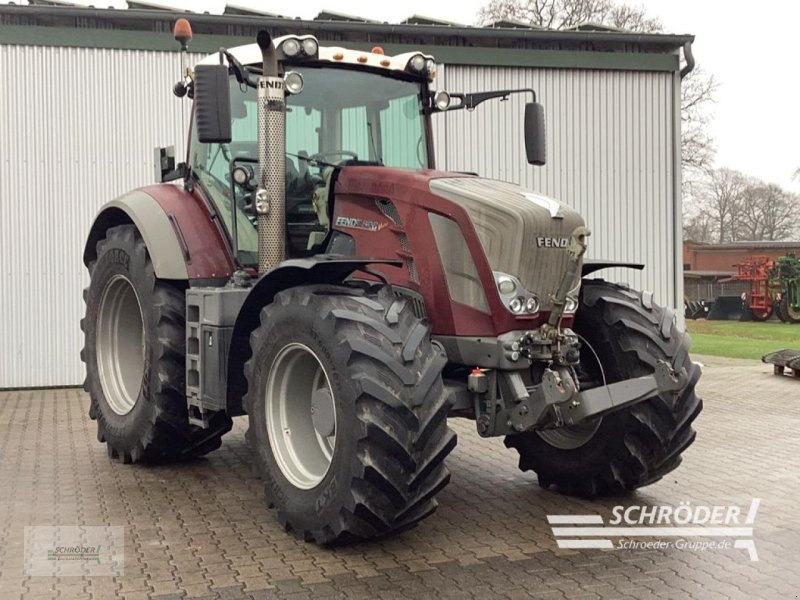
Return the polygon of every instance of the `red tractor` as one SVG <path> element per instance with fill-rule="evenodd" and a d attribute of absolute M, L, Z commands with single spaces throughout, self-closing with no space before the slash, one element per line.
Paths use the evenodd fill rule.
<path fill-rule="evenodd" d="M 689 338 L 676 323 L 674 310 L 657 306 L 651 295 L 583 276 L 617 263 L 583 261 L 589 233 L 581 216 L 567 205 L 508 183 L 434 169 L 431 121 L 445 113 L 522 92 L 535 99 L 525 107 L 524 133 L 528 163 L 545 163 L 544 112 L 531 89 L 454 95 L 430 90 L 437 69 L 433 57 L 417 52 L 395 56 L 319 45 L 312 35 L 272 38 L 262 31 L 254 44 L 218 52 L 184 73 L 174 92 L 194 99 L 187 162 L 176 166 L 167 149 L 158 152 L 160 183 L 132 191 L 104 205 L 92 226 L 83 256 L 92 280 L 86 292 L 85 343 L 86 382 L 99 439 L 121 462 L 156 462 L 200 456 L 219 447 L 235 416 L 248 415 L 247 440 L 270 507 L 289 532 L 321 544 L 370 538 L 409 528 L 434 511 L 436 496 L 451 478 L 444 461 L 457 442 L 446 421 L 450 415 L 474 419 L 480 436 L 505 436 L 505 444 L 518 452 L 521 469 L 535 471 L 542 486 L 587 496 L 623 493 L 651 483 L 675 469 L 695 436 L 691 424 L 702 408 L 694 389 L 701 369 L 689 359 Z M 175 32 L 185 48 L 191 33 L 183 21 Z"/>

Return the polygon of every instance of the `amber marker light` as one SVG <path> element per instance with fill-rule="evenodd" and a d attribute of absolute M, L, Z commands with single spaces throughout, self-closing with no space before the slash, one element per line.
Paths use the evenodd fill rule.
<path fill-rule="evenodd" d="M 174 38 L 179 42 L 184 49 L 187 47 L 193 36 L 191 26 L 188 20 L 184 18 L 179 18 L 175 23 L 173 31 Z"/>

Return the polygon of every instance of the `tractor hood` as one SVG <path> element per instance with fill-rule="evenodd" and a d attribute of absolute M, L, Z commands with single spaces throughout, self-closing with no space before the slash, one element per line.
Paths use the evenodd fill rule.
<path fill-rule="evenodd" d="M 585 223 L 580 215 L 566 205 L 513 184 L 466 174 L 423 169 L 407 170 L 355 165 L 343 167 L 335 185 L 336 198 L 332 226 L 352 239 L 355 256 L 401 258 L 405 264 L 404 272 L 391 275 L 392 284 L 421 290 L 431 314 L 435 334 L 481 336 L 537 327 L 544 323 L 552 307 L 551 299 L 560 285 L 569 262 L 568 247 L 572 233 Z M 512 310 L 509 303 L 516 298 L 529 299 L 536 295 L 540 308 L 530 313 Z M 515 277 L 523 290 L 500 291 L 497 282 L 498 272 Z M 433 214 L 458 224 L 455 228 L 435 224 Z M 448 294 L 455 303 L 445 303 Z"/>
<path fill-rule="evenodd" d="M 546 311 L 550 308 L 550 297 L 556 292 L 568 262 L 567 247 L 572 231 L 585 224 L 580 214 L 561 202 L 533 192 L 529 192 L 514 184 L 476 177 L 444 177 L 431 180 L 429 185 L 432 193 L 462 206 L 468 213 L 492 269 L 517 277 L 526 290 L 539 296 Z"/>

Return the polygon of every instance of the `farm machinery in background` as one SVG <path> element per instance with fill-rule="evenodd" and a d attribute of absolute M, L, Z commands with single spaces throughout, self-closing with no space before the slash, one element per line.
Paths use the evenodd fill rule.
<path fill-rule="evenodd" d="M 719 283 L 740 281 L 750 283 L 750 291 L 743 293 L 742 301 L 746 304 L 743 308 L 753 321 L 766 321 L 774 314 L 783 322 L 800 323 L 800 260 L 792 254 L 774 259 L 766 256 L 748 256 L 743 263 L 737 265 L 737 274 Z"/>
<path fill-rule="evenodd" d="M 771 289 L 778 290 L 775 295 L 775 312 L 782 321 L 792 323 L 800 323 L 800 259 L 793 255 L 787 255 L 776 260 L 769 274 Z"/>

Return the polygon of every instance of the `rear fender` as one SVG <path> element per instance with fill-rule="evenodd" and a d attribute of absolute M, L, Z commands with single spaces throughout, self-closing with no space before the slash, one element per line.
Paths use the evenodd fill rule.
<path fill-rule="evenodd" d="M 126 193 L 103 206 L 91 227 L 83 255 L 84 263 L 88 266 L 97 256 L 96 246 L 111 226 L 133 223 L 143 238 L 154 267 L 156 276 L 161 279 L 180 280 L 226 278 L 232 274 L 234 266 L 228 245 L 219 226 L 215 221 L 207 206 L 198 196 L 173 185 L 161 184 L 143 188 Z"/>
<path fill-rule="evenodd" d="M 586 277 L 586 276 L 601 270 L 609 268 L 628 268 L 638 270 L 643 270 L 645 266 L 644 264 L 627 262 L 602 260 L 596 260 L 586 259 L 582 265 L 582 277 Z"/>
<path fill-rule="evenodd" d="M 272 302 L 276 294 L 288 288 L 306 285 L 341 283 L 354 272 L 374 264 L 384 264 L 396 267 L 402 266 L 402 261 L 393 259 L 356 259 L 325 255 L 320 255 L 302 259 L 288 259 L 260 277 L 247 296 L 235 321 L 228 358 L 227 383 L 227 411 L 232 416 L 243 414 L 242 399 L 247 389 L 247 384 L 244 373 L 244 364 L 251 357 L 250 334 L 260 325 L 260 314 L 263 307 Z"/>

